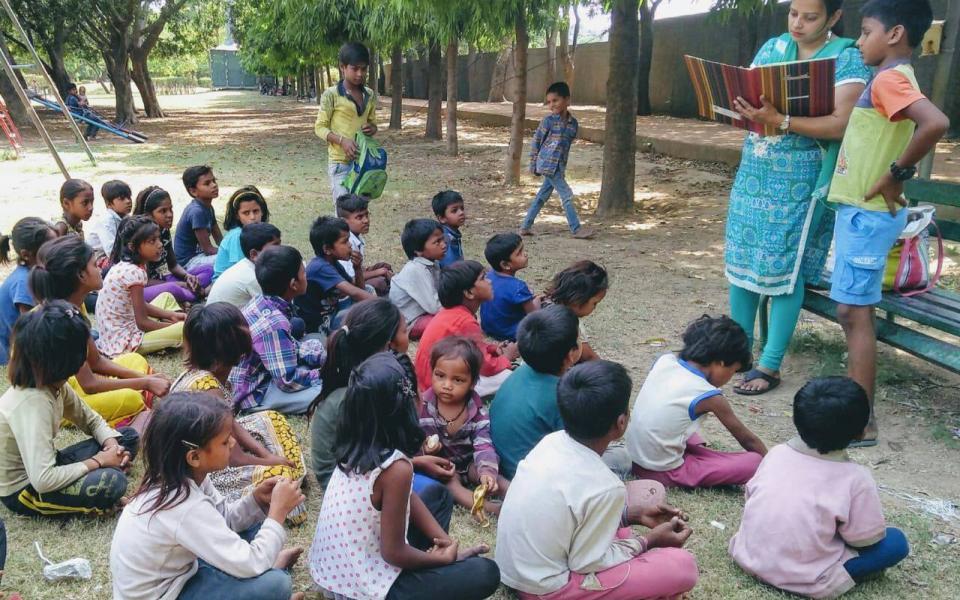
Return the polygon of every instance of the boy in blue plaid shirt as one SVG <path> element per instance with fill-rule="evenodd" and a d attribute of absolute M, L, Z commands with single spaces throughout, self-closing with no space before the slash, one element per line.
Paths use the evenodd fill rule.
<path fill-rule="evenodd" d="M 593 232 L 581 225 L 574 203 L 573 192 L 565 180 L 565 169 L 571 145 L 576 137 L 578 129 L 578 121 L 567 111 L 570 104 L 570 88 L 565 82 L 555 82 L 548 87 L 546 94 L 546 103 L 552 113 L 541 121 L 532 141 L 530 159 L 530 170 L 534 175 L 543 176 L 544 180 L 521 225 L 519 233 L 523 235 L 532 235 L 531 229 L 538 214 L 555 189 L 560 196 L 570 230 L 575 238 L 585 239 L 592 236 Z"/>

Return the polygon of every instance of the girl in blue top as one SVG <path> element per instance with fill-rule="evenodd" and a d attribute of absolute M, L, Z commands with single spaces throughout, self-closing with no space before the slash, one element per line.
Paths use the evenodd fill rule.
<path fill-rule="evenodd" d="M 225 234 L 218 248 L 214 265 L 214 281 L 227 269 L 245 257 L 240 244 L 240 234 L 244 226 L 252 223 L 269 222 L 270 213 L 266 202 L 262 194 L 255 186 L 249 185 L 236 190 L 228 201 L 223 225 Z"/>
<path fill-rule="evenodd" d="M 725 271 L 730 284 L 731 317 L 749 334 L 751 346 L 760 297 L 771 296 L 770 330 L 757 366 L 746 374 L 734 392 L 746 395 L 762 394 L 779 385 L 781 363 L 799 318 L 806 283 L 816 283 L 822 270 L 831 241 L 834 216 L 823 207 L 848 118 L 871 76 L 853 40 L 839 37 L 842 0 L 791 0 L 788 19 L 789 32 L 764 43 L 754 60 L 753 66 L 784 62 L 836 58 L 835 109 L 831 115 L 813 118 L 785 116 L 762 97 L 762 107 L 753 107 L 740 97 L 735 103 L 738 112 L 750 120 L 779 127 L 783 134 L 772 138 L 750 133 L 744 143 L 740 167 L 731 192 L 726 231 Z"/>
<path fill-rule="evenodd" d="M 6 365 L 9 358 L 9 346 L 10 336 L 13 326 L 20 315 L 32 309 L 36 303 L 28 284 L 29 272 L 36 262 L 38 250 L 45 242 L 56 237 L 56 232 L 47 221 L 34 217 L 27 217 L 15 223 L 10 236 L 0 236 L 0 264 L 7 264 L 9 260 L 9 248 L 11 241 L 16 254 L 17 266 L 0 286 L 0 365 Z"/>

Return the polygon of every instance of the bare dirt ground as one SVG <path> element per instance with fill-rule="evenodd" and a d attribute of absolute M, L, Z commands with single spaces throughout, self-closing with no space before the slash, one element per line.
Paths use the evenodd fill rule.
<path fill-rule="evenodd" d="M 604 221 L 591 217 L 599 194 L 603 147 L 579 142 L 571 155 L 568 177 L 587 222 L 601 233 L 592 241 L 571 240 L 557 199 L 548 204 L 527 244 L 531 267 L 521 274 L 535 291 L 542 290 L 554 273 L 576 259 L 589 258 L 603 264 L 611 273 L 611 291 L 585 324 L 598 354 L 627 365 L 637 389 L 654 358 L 676 348 L 685 325 L 703 313 L 727 313 L 727 286 L 723 276 L 723 239 L 726 205 L 732 174 L 730 168 L 642 154 L 637 157 L 637 210 L 627 218 Z M 169 118 L 143 123 L 151 143 L 137 146 L 105 137 L 93 144 L 101 165 L 93 169 L 68 142 L 67 128 L 49 120 L 75 174 L 98 186 L 114 176 L 129 181 L 134 190 L 155 182 L 173 192 L 178 210 L 188 201 L 178 177 L 186 165 L 212 163 L 221 183 L 220 216 L 225 198 L 237 187 L 254 182 L 265 192 L 285 243 L 296 245 L 309 257 L 308 221 L 330 210 L 325 148 L 312 133 L 316 107 L 254 94 L 223 92 L 163 99 Z M 504 186 L 501 171 L 507 143 L 507 130 L 460 124 L 461 156 L 446 157 L 443 144 L 422 139 L 423 114 L 407 113 L 402 132 L 383 131 L 380 138 L 390 152 L 391 183 L 385 196 L 372 205 L 373 223 L 367 246 L 369 258 L 403 264 L 398 233 L 408 218 L 430 216 L 429 199 L 439 189 L 454 188 L 467 198 L 468 222 L 464 234 L 466 256 L 482 260 L 483 242 L 495 232 L 515 230 L 539 182 L 527 175 L 518 189 Z M 960 442 L 952 431 L 960 426 L 960 379 L 888 347 L 882 347 L 878 404 L 882 441 L 878 448 L 851 452 L 854 460 L 871 468 L 878 482 L 893 491 L 956 503 L 960 500 Z M 11 536 L 11 557 L 3 589 L 28 592 L 25 598 L 96 598 L 109 596 L 108 549 L 113 522 L 55 525 L 5 515 Z M 937 532 L 960 536 L 960 522 L 944 522 L 919 511 L 915 504 L 884 492 L 883 498 L 890 522 L 907 528 L 915 554 L 883 581 L 858 588 L 855 598 L 955 598 L 960 574 L 960 544 L 930 545 Z M 839 327 L 804 314 L 795 346 L 784 364 L 784 384 L 772 393 L 750 400 L 729 393 L 743 421 L 771 446 L 793 437 L 791 396 L 810 376 L 843 371 L 844 349 Z M 696 534 L 690 546 L 700 562 L 701 580 L 694 598 L 784 598 L 739 572 L 725 556 L 726 541 L 735 532 L 742 503 L 738 492 L 710 491 L 671 494 L 671 500 L 691 511 Z M 30 214 L 51 216 L 57 213 L 57 191 L 62 179 L 34 139 L 29 157 L 0 163 L 0 230 L 7 232 L 17 219 Z M 40 581 L 31 540 L 40 538 L 59 560 L 82 554 L 94 561 L 94 581 L 50 586 Z M 455 516 L 454 535 L 469 541 L 495 542 L 493 530 L 480 530 L 461 511 Z M 713 420 L 704 427 L 713 443 L 732 449 L 737 443 Z M 315 522 L 291 532 L 293 542 L 309 545 Z M 175 376 L 179 357 L 171 354 L 159 360 L 158 368 Z M 297 589 L 308 589 L 309 576 L 302 566 L 296 574 Z M 320 494 L 315 485 L 310 491 L 311 514 L 319 507 Z M 722 531 L 708 525 L 712 519 L 727 524 Z M 294 422 L 299 432 L 306 432 L 303 419 Z M 948 267 L 957 272 L 956 253 Z"/>

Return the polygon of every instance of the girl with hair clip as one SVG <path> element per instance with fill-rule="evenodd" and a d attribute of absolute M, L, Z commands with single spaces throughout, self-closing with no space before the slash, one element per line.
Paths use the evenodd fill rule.
<path fill-rule="evenodd" d="M 141 432 L 149 413 L 146 409 L 152 404 L 154 397 L 166 395 L 171 382 L 164 374 L 155 374 L 143 356 L 135 353 L 122 354 L 113 360 L 101 354 L 91 335 L 87 345 L 87 359 L 74 376 L 68 378 L 68 384 L 86 404 L 114 426 L 129 424 Z M 72 304 L 87 318 L 84 300 L 88 295 L 101 289 L 103 284 L 93 249 L 75 236 L 66 236 L 47 243 L 41 248 L 36 265 L 30 274 L 29 284 L 33 294 L 40 303 L 63 299 Z"/>
<path fill-rule="evenodd" d="M 292 593 L 292 579 L 289 572 L 302 552 L 301 548 L 283 548 L 287 536 L 283 523 L 290 511 L 305 500 L 298 480 L 278 476 L 260 483 L 251 493 L 231 503 L 215 489 L 209 475 L 227 467 L 234 444 L 232 411 L 221 401 L 204 393 L 177 393 L 162 400 L 144 434 L 144 453 L 145 470 L 143 479 L 118 520 L 109 552 L 114 597 L 129 600 L 167 599 L 194 600 L 225 597 L 234 600 L 302 600 L 303 593 Z"/>
<path fill-rule="evenodd" d="M 16 266 L 0 286 L 0 366 L 8 363 L 10 350 L 10 335 L 17 318 L 34 307 L 36 302 L 28 284 L 30 270 L 36 262 L 39 249 L 46 242 L 56 237 L 56 232 L 49 222 L 35 217 L 27 217 L 15 223 L 10 236 L 0 235 L 0 264 L 6 264 L 10 262 L 9 252 L 11 243 L 16 254 Z"/>
<path fill-rule="evenodd" d="M 589 260 L 576 262 L 555 275 L 549 288 L 545 294 L 541 308 L 555 303 L 569 307 L 579 319 L 579 332 L 581 343 L 581 363 L 600 358 L 592 348 L 582 320 L 591 314 L 605 297 L 609 287 L 608 273 L 604 268 Z"/>
<path fill-rule="evenodd" d="M 0 501 L 10 510 L 20 515 L 54 517 L 102 514 L 114 508 L 126 491 L 127 481 L 125 474 L 137 449 L 139 434 L 130 427 L 113 430 L 98 414 L 85 405 L 66 382 L 86 361 L 89 327 L 77 307 L 64 301 L 54 300 L 21 317 L 14 328 L 14 350 L 7 373 L 11 385 L 0 399 Z M 91 438 L 60 450 L 55 445 L 63 418 L 70 421 Z"/>
<path fill-rule="evenodd" d="M 255 186 L 249 185 L 236 190 L 228 200 L 223 224 L 225 233 L 218 249 L 213 267 L 213 279 L 216 280 L 222 273 L 245 257 L 240 244 L 240 237 L 243 227 L 252 223 L 269 222 L 270 212 L 264 197 Z"/>
<path fill-rule="evenodd" d="M 237 443 L 232 449 L 228 468 L 210 474 L 212 484 L 230 501 L 236 500 L 270 477 L 281 476 L 299 480 L 304 474 L 304 462 L 299 442 L 282 413 L 268 410 L 239 417 L 228 379 L 231 369 L 238 364 L 243 356 L 253 349 L 247 324 L 240 310 L 231 304 L 220 302 L 193 307 L 184 324 L 184 349 L 186 370 L 174 381 L 170 392 L 203 392 L 217 398 L 233 411 L 233 436 Z M 306 519 L 306 505 L 297 505 L 286 518 L 290 524 L 302 524 Z"/>
<path fill-rule="evenodd" d="M 94 191 L 91 185 L 85 181 L 78 179 L 69 179 L 62 184 L 59 194 L 62 213 L 53 219 L 53 225 L 59 237 L 72 233 L 78 235 L 82 240 L 84 236 L 83 221 L 89 221 L 93 214 L 94 200 Z"/>
<path fill-rule="evenodd" d="M 419 426 L 416 414 L 419 399 L 415 382 L 393 353 L 381 352 L 364 361 L 351 375 L 337 430 L 335 448 L 337 464 L 326 490 L 309 556 L 310 573 L 315 583 L 334 597 L 361 600 L 454 598 L 468 600 L 487 598 L 496 591 L 501 577 L 494 561 L 477 556 L 488 551 L 486 544 L 460 550 L 416 494 L 411 493 L 413 466 L 409 457 L 418 452 L 425 436 Z M 432 538 L 432 546 L 425 551 L 408 544 L 406 533 L 409 523 Z"/>
<path fill-rule="evenodd" d="M 211 265 L 201 265 L 188 271 L 179 265 L 174 252 L 171 231 L 174 217 L 172 200 L 168 192 L 157 186 L 149 186 L 139 192 L 136 199 L 133 214 L 147 216 L 159 226 L 162 251 L 158 259 L 146 263 L 148 281 L 144 289 L 144 297 L 147 302 L 151 302 L 159 295 L 165 292 L 172 294 L 182 306 L 202 300 L 213 279 L 213 269 Z"/>
<path fill-rule="evenodd" d="M 100 336 L 97 340 L 97 348 L 109 357 L 133 351 L 146 354 L 181 346 L 184 313 L 178 312 L 179 304 L 171 293 L 161 293 L 148 304 L 144 297 L 144 288 L 148 280 L 145 263 L 159 260 L 163 249 L 158 225 L 147 216 L 126 217 L 120 224 L 112 258 L 113 265 L 105 280 L 97 301 L 97 314 Z"/>

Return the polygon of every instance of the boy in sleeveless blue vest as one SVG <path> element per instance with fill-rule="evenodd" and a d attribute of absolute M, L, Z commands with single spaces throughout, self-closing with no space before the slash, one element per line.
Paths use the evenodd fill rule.
<path fill-rule="evenodd" d="M 829 202 L 838 204 L 835 230 L 836 264 L 831 283 L 830 297 L 838 304 L 837 315 L 846 335 L 849 353 L 848 374 L 867 391 L 871 407 L 871 417 L 862 441 L 854 442 L 852 446 L 873 446 L 877 444 L 878 429 L 873 409 L 876 368 L 876 337 L 874 325 L 874 307 L 881 299 L 882 280 L 888 254 L 904 228 L 907 220 L 906 200 L 903 196 L 904 182 L 916 175 L 916 164 L 934 148 L 949 126 L 948 118 L 921 93 L 910 61 L 913 51 L 933 21 L 929 0 L 871 0 L 862 9 L 862 30 L 858 42 L 865 64 L 878 69 L 877 74 L 861 96 L 849 120 L 829 193 Z"/>

